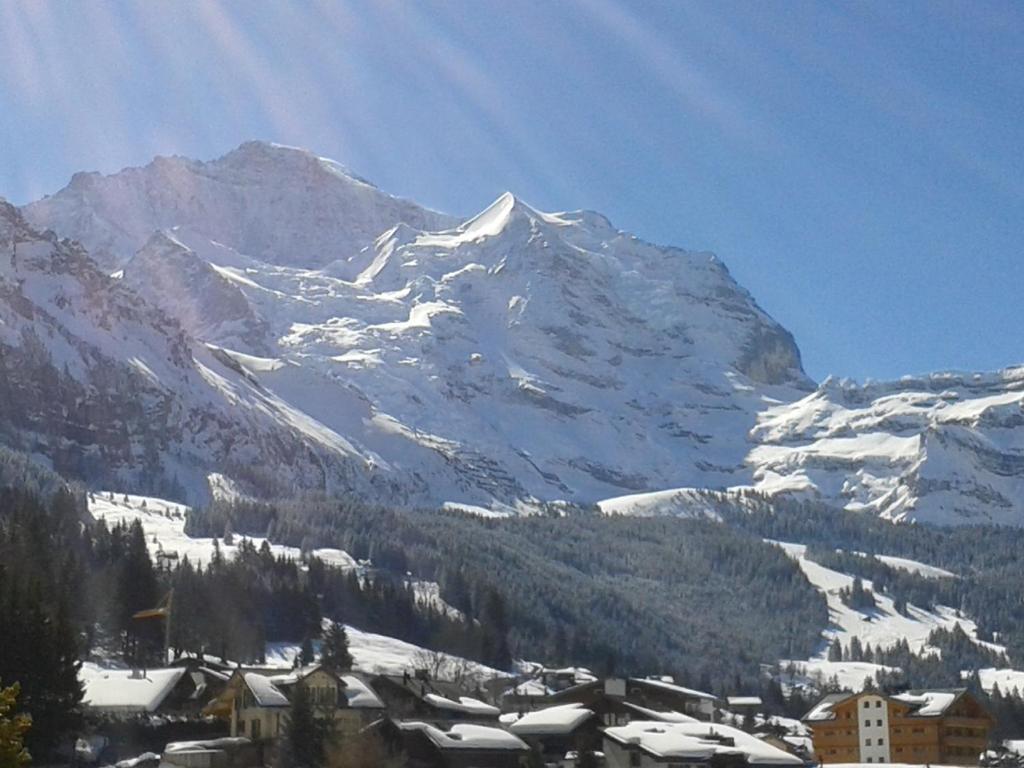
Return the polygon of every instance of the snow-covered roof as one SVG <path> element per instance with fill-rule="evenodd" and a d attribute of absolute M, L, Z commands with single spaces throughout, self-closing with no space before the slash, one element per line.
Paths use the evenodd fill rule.
<path fill-rule="evenodd" d="M 622 705 L 641 715 L 644 719 L 665 722 L 702 722 L 696 718 L 673 710 L 661 711 L 648 708 L 623 700 Z"/>
<path fill-rule="evenodd" d="M 428 703 L 438 708 L 470 714 L 497 716 L 501 713 L 499 708 L 476 699 L 470 697 L 460 696 L 458 701 L 453 700 L 435 693 L 427 693 L 422 699 Z"/>
<path fill-rule="evenodd" d="M 892 698 L 912 705 L 917 708 L 912 712 L 913 715 L 927 717 L 942 715 L 953 703 L 961 691 L 911 691 L 904 693 L 893 695 Z"/>
<path fill-rule="evenodd" d="M 509 729 L 514 733 L 520 735 L 566 734 L 573 731 L 587 720 L 594 715 L 593 711 L 585 708 L 579 703 L 555 706 L 527 713 L 510 725 Z"/>
<path fill-rule="evenodd" d="M 171 668 L 136 671 L 125 669 L 103 669 L 92 663 L 84 663 L 78 674 L 84 688 L 83 705 L 89 709 L 113 712 L 155 712 L 186 673 L 186 668 Z"/>
<path fill-rule="evenodd" d="M 446 732 L 432 725 L 423 722 L 413 721 L 399 723 L 399 727 L 404 731 L 415 730 L 422 731 L 427 738 L 440 749 L 470 749 L 524 751 L 529 749 L 528 745 L 515 735 L 501 728 L 467 723 L 459 723 L 454 725 Z"/>
<path fill-rule="evenodd" d="M 245 737 L 223 737 L 219 738 L 203 740 L 173 742 L 167 743 L 163 751 L 167 753 L 214 749 L 227 749 L 244 745 L 251 743 L 249 739 Z"/>
<path fill-rule="evenodd" d="M 503 695 L 510 695 L 528 697 L 543 697 L 551 694 L 554 690 L 546 686 L 540 679 L 531 679 L 518 684 L 514 688 L 510 688 L 505 691 Z"/>
<path fill-rule="evenodd" d="M 689 688 L 675 684 L 670 678 L 631 678 L 629 682 L 636 682 L 691 697 L 709 700 L 716 700 L 717 697 L 712 694 L 694 689 Z"/>
<path fill-rule="evenodd" d="M 278 689 L 270 678 L 254 672 L 245 672 L 243 678 L 245 683 L 252 693 L 259 705 L 265 707 L 288 707 L 290 703 L 286 696 Z"/>
<path fill-rule="evenodd" d="M 343 675 L 341 679 L 345 684 L 343 691 L 349 707 L 354 708 L 384 708 L 384 703 L 367 683 L 353 675 Z"/>
<path fill-rule="evenodd" d="M 757 696 L 732 696 L 727 698 L 727 702 L 729 706 L 761 706 L 762 702 L 761 698 Z"/>
<path fill-rule="evenodd" d="M 834 719 L 835 715 L 833 707 L 849 698 L 851 694 L 836 693 L 827 695 L 814 706 L 803 718 L 806 721 L 824 721 Z"/>
<path fill-rule="evenodd" d="M 715 755 L 744 755 L 750 764 L 767 765 L 802 765 L 802 761 L 789 753 L 731 726 L 699 722 L 689 723 L 671 723 L 652 721 L 635 721 L 628 724 L 604 729 L 606 736 L 623 745 L 634 745 L 655 756 L 665 758 L 680 758 L 688 760 L 706 760 Z M 732 741 L 730 746 L 724 740 Z"/>

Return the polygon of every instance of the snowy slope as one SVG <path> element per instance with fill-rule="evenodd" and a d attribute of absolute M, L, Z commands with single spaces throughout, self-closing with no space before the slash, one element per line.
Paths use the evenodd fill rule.
<path fill-rule="evenodd" d="M 437 669 L 439 679 L 445 679 L 455 675 L 468 675 L 480 681 L 503 677 L 508 677 L 508 673 L 500 671 L 479 663 L 448 654 L 435 652 L 395 638 L 364 631 L 346 624 L 346 631 L 349 641 L 349 648 L 354 660 L 354 669 L 365 673 L 398 674 L 428 665 Z M 267 646 L 266 660 L 268 665 L 292 668 L 302 648 L 299 644 L 274 643 Z"/>
<path fill-rule="evenodd" d="M 826 597 L 831 623 L 822 632 L 823 642 L 818 654 L 810 660 L 782 660 L 780 668 L 794 667 L 797 674 L 786 678 L 788 684 L 807 682 L 818 684 L 837 677 L 841 686 L 858 691 L 863 685 L 865 678 L 887 670 L 885 666 L 864 662 L 834 662 L 828 660 L 828 648 L 837 638 L 845 649 L 856 636 L 863 647 L 891 648 L 905 639 L 913 653 L 922 655 L 936 652 L 927 643 L 928 635 L 936 629 L 950 629 L 957 625 L 978 644 L 998 653 L 1005 653 L 1004 647 L 977 639 L 976 623 L 950 607 L 938 606 L 931 612 L 908 603 L 906 615 L 896 612 L 893 597 L 875 592 L 876 609 L 862 612 L 845 604 L 838 593 L 852 585 L 854 577 L 823 566 L 809 559 L 804 545 L 772 541 L 796 561 L 811 584 Z M 949 573 L 923 563 L 902 558 L 887 558 L 899 563 L 899 567 L 936 577 L 951 577 Z M 864 589 L 873 591 L 871 580 L 863 580 Z"/>
<path fill-rule="evenodd" d="M 25 209 L 32 221 L 83 241 L 107 270 L 123 269 L 122 282 L 177 317 L 179 324 L 247 379 L 292 407 L 286 425 L 335 443 L 339 453 L 360 458 L 396 502 L 461 504 L 516 509 L 535 500 L 568 499 L 583 502 L 661 488 L 749 484 L 747 434 L 764 408 L 797 399 L 808 387 L 792 337 L 761 310 L 713 255 L 645 244 L 592 212 L 541 213 L 508 193 L 464 223 L 390 197 L 333 163 L 303 151 L 253 142 L 209 163 L 167 157 L 111 176 L 78 175 L 66 189 Z M 350 473 L 326 483 L 368 488 Z"/>
<path fill-rule="evenodd" d="M 387 493 L 389 480 L 376 481 L 369 457 L 262 386 L 230 358 L 188 336 L 177 321 L 124 284 L 101 273 L 80 246 L 34 230 L 12 206 L 0 201 L 0 403 L 0 436 L 14 446 L 49 461 L 59 472 L 83 478 L 98 486 L 145 487 L 199 500 L 207 494 L 206 474 L 215 469 L 269 488 L 326 490 L 334 485 Z"/>
<path fill-rule="evenodd" d="M 766 492 L 809 494 L 851 510 L 864 510 L 892 520 L 912 520 L 947 525 L 988 522 L 1017 525 L 1024 523 L 1024 367 L 991 374 L 936 374 L 926 377 L 907 377 L 897 382 L 860 385 L 829 379 L 815 392 L 795 402 L 766 409 L 750 436 L 757 443 L 747 460 L 755 475 L 755 487 Z"/>
<path fill-rule="evenodd" d="M 140 522 L 145 533 L 150 555 L 156 559 L 161 553 L 176 553 L 179 561 L 187 557 L 193 565 L 204 565 L 210 562 L 214 553 L 215 539 L 206 537 L 190 537 L 185 532 L 186 513 L 190 510 L 187 506 L 162 499 L 102 491 L 89 494 L 88 509 L 96 520 L 104 520 L 109 527 L 122 523 L 129 524 L 136 520 Z M 349 554 L 340 549 L 322 548 L 311 552 L 329 565 L 345 569 L 355 568 L 359 565 Z M 298 548 L 269 543 L 272 554 L 298 560 L 302 553 Z M 222 556 L 232 559 L 244 537 L 236 535 L 232 544 L 225 544 L 223 539 L 216 540 Z M 244 536 L 259 549 L 266 539 L 260 537 Z"/>
<path fill-rule="evenodd" d="M 163 499 L 103 491 L 88 494 L 88 510 L 96 520 L 103 520 L 109 527 L 139 521 L 143 528 L 151 557 L 158 559 L 171 554 L 180 563 L 186 556 L 193 565 L 206 565 L 212 560 L 216 546 L 224 558 L 233 559 L 242 540 L 248 540 L 258 549 L 266 542 L 273 555 L 298 560 L 302 558 L 301 549 L 270 542 L 263 537 L 234 535 L 230 544 L 224 542 L 224 538 L 192 537 L 185 533 L 186 516 L 190 510 L 188 506 Z M 439 584 L 432 581 L 410 578 L 405 579 L 420 604 L 454 618 L 462 618 L 463 614 L 441 597 Z M 344 569 L 357 569 L 361 572 L 373 565 L 368 561 L 357 561 L 345 551 L 334 548 L 316 548 L 310 552 L 329 566 Z"/>

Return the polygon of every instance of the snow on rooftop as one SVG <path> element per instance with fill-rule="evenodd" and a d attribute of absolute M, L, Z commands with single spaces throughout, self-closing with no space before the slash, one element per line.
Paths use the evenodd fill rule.
<path fill-rule="evenodd" d="M 565 734 L 572 732 L 584 722 L 594 715 L 593 711 L 585 708 L 579 703 L 572 703 L 543 709 L 527 713 L 510 725 L 510 730 L 514 733 L 522 735 Z"/>
<path fill-rule="evenodd" d="M 666 722 L 682 723 L 687 722 L 700 722 L 697 718 L 678 712 L 674 710 L 660 711 L 640 706 L 627 701 L 621 703 L 626 707 L 642 715 L 644 719 Z"/>
<path fill-rule="evenodd" d="M 425 701 L 438 708 L 461 712 L 468 714 L 489 715 L 497 716 L 501 713 L 499 708 L 470 697 L 460 696 L 458 702 L 435 693 L 428 693 L 423 697 Z"/>
<path fill-rule="evenodd" d="M 809 721 L 823 721 L 833 719 L 834 715 L 833 708 L 835 704 L 842 700 L 843 697 L 839 697 L 831 698 L 827 697 L 815 705 L 804 718 Z"/>
<path fill-rule="evenodd" d="M 698 722 L 688 723 L 671 723 L 652 721 L 635 721 L 626 725 L 604 729 L 606 735 L 622 744 L 636 744 L 646 751 L 660 757 L 706 760 L 715 755 L 744 755 L 749 763 L 764 765 L 803 765 L 800 759 L 749 734 L 727 725 Z M 725 744 L 722 739 L 731 740 L 732 746 Z"/>
<path fill-rule="evenodd" d="M 402 730 L 418 730 L 423 732 L 431 742 L 441 749 L 469 749 L 525 751 L 529 749 L 526 743 L 515 735 L 501 728 L 467 723 L 460 723 L 453 725 L 448 732 L 443 731 L 435 726 L 422 722 L 409 721 L 398 723 Z"/>
<path fill-rule="evenodd" d="M 254 672 L 245 672 L 244 680 L 260 706 L 269 707 L 289 707 L 289 700 L 275 685 L 273 681 L 269 678 Z"/>
<path fill-rule="evenodd" d="M 957 692 L 941 691 L 925 691 L 923 692 L 910 692 L 893 695 L 893 698 L 918 707 L 914 714 L 920 716 L 940 716 L 952 705 L 957 696 Z"/>
<path fill-rule="evenodd" d="M 370 686 L 358 677 L 351 675 L 343 675 L 342 679 L 345 684 L 343 691 L 350 708 L 383 708 L 384 704 Z"/>
<path fill-rule="evenodd" d="M 654 678 L 634 678 L 633 681 L 663 689 L 669 691 L 700 699 L 714 700 L 717 698 L 712 694 L 678 685 L 671 681 L 671 678 L 666 679 Z"/>
<path fill-rule="evenodd" d="M 761 698 L 757 696 L 732 696 L 727 698 L 727 702 L 729 706 L 760 706 L 762 702 Z"/>
<path fill-rule="evenodd" d="M 79 678 L 83 684 L 84 692 L 83 703 L 86 708 L 96 710 L 128 712 L 155 712 L 186 672 L 185 668 L 152 669 L 139 671 L 127 669 L 104 669 L 93 663 L 85 662 L 79 672 Z"/>

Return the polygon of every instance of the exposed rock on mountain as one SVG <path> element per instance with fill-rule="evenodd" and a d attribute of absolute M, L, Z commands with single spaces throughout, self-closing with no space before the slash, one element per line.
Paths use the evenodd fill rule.
<path fill-rule="evenodd" d="M 624 492 L 687 484 L 721 486 L 746 482 L 747 433 L 766 404 L 791 401 L 810 387 L 791 336 L 761 310 L 713 255 L 651 245 L 616 229 L 602 216 L 588 212 L 542 214 L 507 193 L 480 214 L 456 226 L 451 219 L 387 196 L 330 162 L 298 150 L 250 143 L 216 161 L 162 160 L 108 177 L 77 177 L 67 189 L 27 208 L 29 217 L 93 247 L 107 266 L 124 266 L 124 282 L 175 317 L 190 334 L 215 346 L 252 380 L 339 436 L 396 482 L 420 487 L 424 501 L 484 504 L 567 498 L 587 502 Z M 153 237 L 154 227 L 174 229 Z"/>
<path fill-rule="evenodd" d="M 1024 367 L 993 374 L 936 374 L 925 377 L 907 377 L 897 382 L 860 385 L 829 379 L 810 395 L 794 403 L 772 407 L 761 415 L 751 437 L 760 444 L 749 456 L 758 487 L 769 492 L 808 493 L 849 509 L 869 511 L 894 520 L 913 520 L 947 525 L 988 522 L 1024 525 Z"/>

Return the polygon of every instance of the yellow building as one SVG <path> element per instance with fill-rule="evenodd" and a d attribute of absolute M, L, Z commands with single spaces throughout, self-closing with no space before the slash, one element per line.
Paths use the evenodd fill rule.
<path fill-rule="evenodd" d="M 308 692 L 316 715 L 333 719 L 336 727 L 342 734 L 353 734 L 379 716 L 385 705 L 368 684 L 355 674 L 336 675 L 317 664 L 285 673 L 278 669 L 240 668 L 235 670 L 221 695 L 207 708 L 207 712 L 229 720 L 230 736 L 245 736 L 256 742 L 276 740 L 283 732 L 291 706 L 290 699 L 296 685 L 303 685 Z"/>

